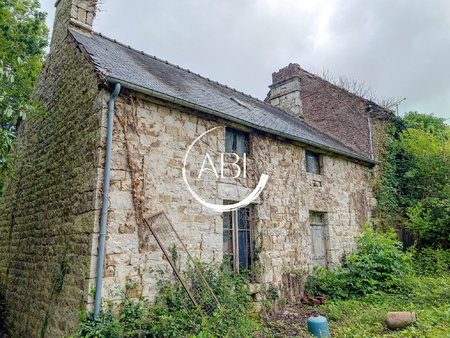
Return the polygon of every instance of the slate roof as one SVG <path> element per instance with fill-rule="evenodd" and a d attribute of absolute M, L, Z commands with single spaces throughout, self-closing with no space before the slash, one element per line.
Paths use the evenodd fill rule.
<path fill-rule="evenodd" d="M 248 126 L 324 149 L 338 153 L 370 163 L 375 162 L 345 145 L 339 141 L 325 134 L 283 111 L 271 105 L 240 92 L 157 58 L 138 51 L 97 33 L 89 37 L 74 31 L 70 31 L 76 42 L 83 47 L 90 57 L 96 70 L 112 82 L 120 82 L 123 86 L 147 93 L 161 94 L 165 97 L 173 98 L 175 102 L 196 108 Z"/>

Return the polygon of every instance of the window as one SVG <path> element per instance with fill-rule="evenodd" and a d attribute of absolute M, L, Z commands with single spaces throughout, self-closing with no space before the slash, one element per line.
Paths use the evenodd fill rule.
<path fill-rule="evenodd" d="M 310 223 L 311 239 L 312 247 L 311 246 L 312 253 L 312 262 L 313 266 L 323 267 L 327 267 L 327 249 L 326 236 L 325 217 L 325 213 L 322 212 L 310 211 Z"/>
<path fill-rule="evenodd" d="M 248 133 L 226 127 L 225 150 L 226 153 L 235 153 L 242 156 L 245 152 L 248 156 L 249 144 L 249 137 Z"/>
<path fill-rule="evenodd" d="M 314 152 L 308 151 L 306 151 L 306 171 L 312 173 L 317 174 L 321 174 L 320 155 L 320 154 Z"/>
<path fill-rule="evenodd" d="M 253 243 L 251 217 L 251 207 L 247 207 L 229 212 L 223 213 L 223 254 L 224 260 L 228 261 L 231 269 L 237 273 L 245 271 L 250 271 L 253 263 Z"/>
<path fill-rule="evenodd" d="M 324 213 L 322 212 L 310 211 L 310 221 L 311 225 L 323 225 L 324 223 Z"/>

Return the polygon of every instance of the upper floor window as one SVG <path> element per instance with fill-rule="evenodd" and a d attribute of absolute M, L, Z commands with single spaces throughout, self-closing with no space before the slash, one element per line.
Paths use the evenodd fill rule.
<path fill-rule="evenodd" d="M 306 151 L 306 171 L 312 173 L 317 174 L 321 174 L 320 154 L 310 151 Z"/>
<path fill-rule="evenodd" d="M 310 224 L 313 225 L 324 225 L 324 213 L 322 212 L 310 211 Z"/>
<path fill-rule="evenodd" d="M 245 152 L 248 156 L 249 144 L 249 134 L 238 130 L 226 127 L 225 150 L 226 153 L 235 153 L 242 156 Z"/>

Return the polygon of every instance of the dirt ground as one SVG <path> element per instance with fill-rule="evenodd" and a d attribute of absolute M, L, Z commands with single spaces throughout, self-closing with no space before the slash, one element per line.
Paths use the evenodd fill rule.
<path fill-rule="evenodd" d="M 310 337 L 307 332 L 307 319 L 317 313 L 314 308 L 303 305 L 298 305 L 294 306 L 289 306 L 270 315 L 268 315 L 264 318 L 265 328 L 271 332 L 275 337 Z"/>

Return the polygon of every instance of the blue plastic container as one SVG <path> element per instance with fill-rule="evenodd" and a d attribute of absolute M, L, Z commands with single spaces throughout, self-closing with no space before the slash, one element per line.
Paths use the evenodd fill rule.
<path fill-rule="evenodd" d="M 318 316 L 316 317 L 312 317 L 308 318 L 307 323 L 308 327 L 308 331 L 316 337 L 330 337 L 328 323 L 326 318 L 322 316 Z"/>

